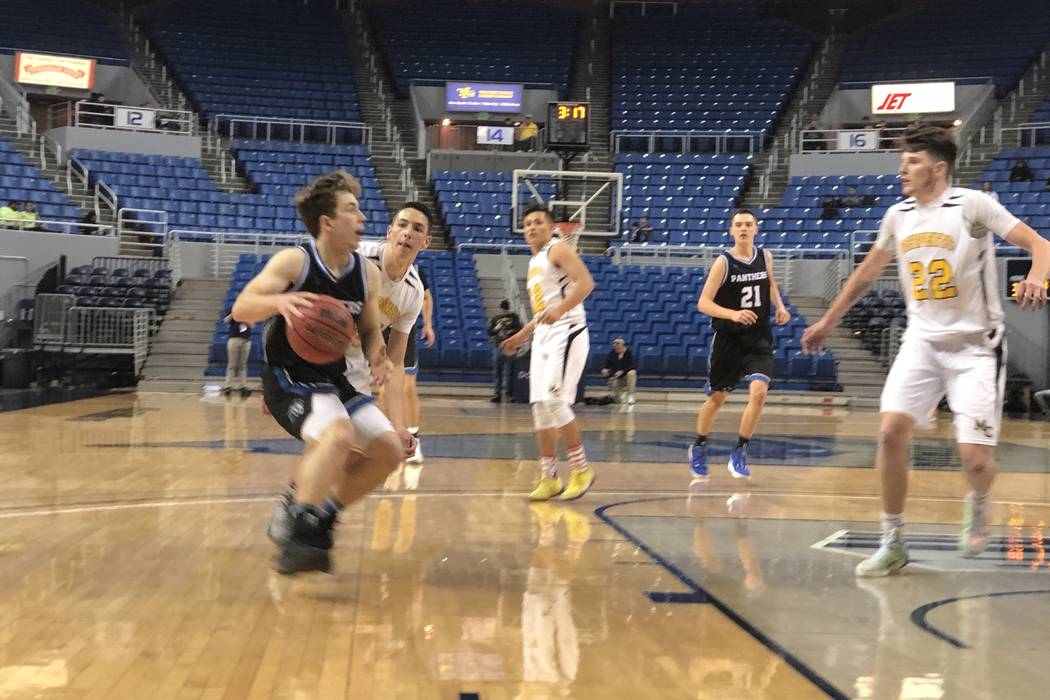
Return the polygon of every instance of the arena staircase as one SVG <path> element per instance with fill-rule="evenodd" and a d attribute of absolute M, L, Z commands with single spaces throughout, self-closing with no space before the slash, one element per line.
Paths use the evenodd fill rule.
<path fill-rule="evenodd" d="M 140 391 L 200 393 L 204 380 L 204 374 L 208 364 L 208 352 L 217 321 L 222 313 L 229 284 L 229 280 L 183 279 L 168 310 L 164 323 L 154 341 L 152 349 L 143 371 L 143 378 L 138 387 Z"/>
<path fill-rule="evenodd" d="M 426 160 L 416 158 L 417 135 L 411 100 L 398 98 L 382 67 L 383 63 L 360 3 L 356 3 L 349 12 L 343 15 L 355 84 L 364 121 L 372 129 L 370 155 L 387 206 L 392 208 L 409 199 L 421 201 L 429 207 L 433 215 L 431 249 L 449 249 L 447 233 L 438 212 L 438 206 L 431 186 L 426 176 Z"/>
<path fill-rule="evenodd" d="M 777 126 L 776 130 L 769 136 L 768 147 L 754 157 L 745 186 L 746 193 L 742 206 L 755 210 L 777 205 L 787 186 L 789 179 L 790 155 L 797 151 L 799 133 L 820 115 L 838 80 L 839 66 L 844 49 L 844 40 L 835 34 L 831 34 L 823 42 L 806 75 L 801 81 Z"/>

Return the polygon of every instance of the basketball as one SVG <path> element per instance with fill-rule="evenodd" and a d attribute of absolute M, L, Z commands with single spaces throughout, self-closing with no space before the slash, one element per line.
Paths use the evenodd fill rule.
<path fill-rule="evenodd" d="M 321 295 L 313 302 L 313 306 L 303 310 L 304 318 L 293 318 L 293 323 L 286 325 L 286 334 L 292 350 L 304 360 L 312 364 L 326 364 L 334 362 L 343 356 L 356 332 L 353 316 L 343 303 L 330 296 Z"/>

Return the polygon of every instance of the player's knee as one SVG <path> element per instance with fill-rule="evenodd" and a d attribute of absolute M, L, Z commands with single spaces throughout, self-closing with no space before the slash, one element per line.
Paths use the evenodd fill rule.
<path fill-rule="evenodd" d="M 910 437 L 910 432 L 906 427 L 898 423 L 885 421 L 880 425 L 879 438 L 880 445 L 886 448 L 901 448 L 906 447 Z"/>
<path fill-rule="evenodd" d="M 727 392 L 721 391 L 715 391 L 708 396 L 707 401 L 713 404 L 718 407 L 722 406 L 726 400 L 727 396 Z"/>
<path fill-rule="evenodd" d="M 761 404 L 765 402 L 768 392 L 768 385 L 762 381 L 754 381 L 750 383 L 749 392 L 749 397 L 752 402 Z"/>
<path fill-rule="evenodd" d="M 403 454 L 403 449 L 400 440 L 395 432 L 389 431 L 376 436 L 368 446 L 368 454 L 371 461 L 386 468 L 388 472 L 396 468 L 400 462 Z"/>
<path fill-rule="evenodd" d="M 342 454 L 348 454 L 354 446 L 354 442 L 355 436 L 353 426 L 349 421 L 343 420 L 338 420 L 329 425 L 322 433 L 319 440 L 321 444 L 334 450 Z"/>

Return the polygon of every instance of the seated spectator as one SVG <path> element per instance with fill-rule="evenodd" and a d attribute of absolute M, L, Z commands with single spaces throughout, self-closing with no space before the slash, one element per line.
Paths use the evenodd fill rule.
<path fill-rule="evenodd" d="M 846 196 L 842 197 L 839 203 L 841 207 L 852 207 L 863 206 L 863 198 L 857 193 L 857 189 L 853 186 L 849 186 L 848 191 Z"/>
<path fill-rule="evenodd" d="M 81 224 L 91 224 L 91 226 L 80 226 L 78 231 L 82 234 L 87 235 L 95 235 L 99 230 L 92 225 L 97 224 L 96 214 L 93 208 L 87 212 L 81 221 Z"/>
<path fill-rule="evenodd" d="M 827 195 L 822 201 L 822 210 L 820 218 L 823 219 L 831 219 L 839 217 L 838 204 L 836 198 Z"/>
<path fill-rule="evenodd" d="M 994 200 L 998 202 L 999 198 L 998 194 L 992 189 L 992 185 L 990 181 L 986 181 L 982 183 L 981 191 L 990 197 Z"/>
<path fill-rule="evenodd" d="M 531 114 L 527 114 L 521 124 L 515 129 L 514 142 L 514 151 L 536 151 L 539 127 L 534 121 Z"/>
<path fill-rule="evenodd" d="M 630 233 L 632 242 L 650 242 L 653 228 L 650 224 L 647 216 L 642 216 L 636 223 L 631 226 Z"/>
<path fill-rule="evenodd" d="M 617 402 L 622 403 L 625 389 L 627 397 L 627 403 L 631 405 L 635 404 L 635 389 L 637 381 L 637 374 L 635 362 L 632 353 L 627 347 L 623 338 L 615 338 L 612 350 L 608 353 L 604 368 L 602 369 L 601 374 L 608 379 L 608 386 L 613 392 Z"/>
<path fill-rule="evenodd" d="M 42 229 L 39 223 L 39 216 L 35 209 L 34 203 L 30 201 L 26 201 L 21 214 L 21 229 L 39 231 Z"/>
<path fill-rule="evenodd" d="M 804 131 L 802 146 L 804 150 L 827 150 L 826 137 L 823 127 L 818 118 L 814 118 Z"/>
<path fill-rule="evenodd" d="M 8 228 L 16 228 L 21 221 L 21 203 L 12 199 L 6 206 L 0 208 L 0 226 Z"/>
<path fill-rule="evenodd" d="M 1035 173 L 1028 165 L 1025 159 L 1019 159 L 1011 169 L 1009 179 L 1012 182 L 1029 182 L 1035 180 Z"/>

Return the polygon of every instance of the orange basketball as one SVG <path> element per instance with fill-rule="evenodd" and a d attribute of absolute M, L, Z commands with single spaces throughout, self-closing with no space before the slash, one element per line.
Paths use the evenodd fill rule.
<path fill-rule="evenodd" d="M 312 364 L 328 364 L 336 361 L 343 357 L 356 332 L 353 316 L 344 304 L 332 297 L 321 294 L 310 309 L 303 309 L 304 318 L 293 318 L 293 323 L 286 326 L 286 335 L 292 350 L 305 361 Z"/>

